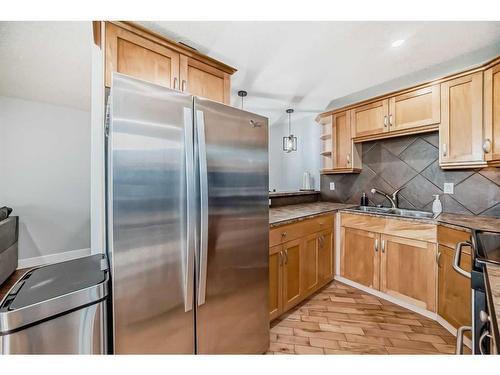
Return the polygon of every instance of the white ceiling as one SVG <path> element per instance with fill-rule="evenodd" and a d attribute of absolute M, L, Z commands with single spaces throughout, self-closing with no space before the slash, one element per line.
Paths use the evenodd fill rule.
<path fill-rule="evenodd" d="M 233 104 L 239 104 L 236 91 L 242 89 L 248 91 L 245 108 L 268 116 L 272 124 L 285 119 L 284 110 L 290 106 L 296 109 L 295 120 L 299 117 L 315 118 L 316 113 L 323 111 L 331 101 L 424 69 L 429 80 L 444 69 L 434 71 L 429 68 L 486 47 L 496 45 L 486 55 L 500 53 L 500 22 L 179 22 L 161 21 L 157 22 L 141 22 L 145 26 L 174 39 L 184 41 L 206 54 L 222 61 L 238 69 L 232 80 Z M 399 48 L 391 48 L 391 42 L 398 39 L 406 39 L 405 43 Z M 461 64 L 455 62 L 454 67 L 475 62 L 473 58 L 464 59 Z M 485 53 L 478 55 L 477 59 L 484 59 Z M 424 73 L 419 79 L 426 78 Z"/>
<path fill-rule="evenodd" d="M 0 95 L 9 96 L 61 105 L 88 111 L 90 110 L 91 58 L 92 29 L 91 22 L 18 22 L 0 22 Z"/>

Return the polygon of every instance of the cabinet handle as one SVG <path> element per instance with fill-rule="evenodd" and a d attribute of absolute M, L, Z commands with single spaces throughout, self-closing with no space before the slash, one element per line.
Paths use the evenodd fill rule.
<path fill-rule="evenodd" d="M 384 116 L 384 127 L 387 127 L 388 125 L 388 121 L 387 116 Z"/>
<path fill-rule="evenodd" d="M 283 251 L 280 251 L 279 254 L 279 264 L 280 266 L 283 265 Z"/>
<path fill-rule="evenodd" d="M 287 234 L 287 232 L 282 232 L 281 235 L 282 241 L 286 238 Z"/>
<path fill-rule="evenodd" d="M 287 249 L 284 250 L 285 260 L 285 264 L 288 264 L 288 253 Z"/>
<path fill-rule="evenodd" d="M 182 92 L 185 92 L 187 89 L 187 82 L 186 80 L 182 80 Z"/>
<path fill-rule="evenodd" d="M 464 241 L 466 242 L 460 242 L 456 245 L 453 264 L 453 269 L 462 275 L 469 279 L 471 279 L 471 273 L 464 270 L 460 267 L 460 264 L 462 252 L 462 247 L 465 246 L 471 246 L 470 242 Z"/>
<path fill-rule="evenodd" d="M 436 262 L 438 266 L 439 267 L 440 267 L 439 260 L 440 262 L 441 253 L 438 249 L 436 256 Z"/>
<path fill-rule="evenodd" d="M 378 250 L 378 239 L 375 239 L 375 252 L 379 251 Z"/>
<path fill-rule="evenodd" d="M 491 150 L 491 141 L 488 137 L 484 142 L 482 147 L 484 152 L 487 153 L 489 153 Z"/>
<path fill-rule="evenodd" d="M 392 126 L 393 125 L 392 120 L 393 117 L 391 113 L 389 116 L 389 126 Z"/>
<path fill-rule="evenodd" d="M 459 355 L 463 354 L 463 336 L 466 331 L 472 331 L 472 327 L 468 326 L 462 326 L 457 329 L 456 347 L 456 354 Z"/>
<path fill-rule="evenodd" d="M 442 146 L 443 150 L 443 156 L 446 157 L 447 155 L 447 144 L 445 143 L 444 142 Z"/>
<path fill-rule="evenodd" d="M 381 243 L 382 247 L 381 245 L 382 253 L 385 253 L 385 240 L 382 240 Z"/>
<path fill-rule="evenodd" d="M 347 154 L 347 164 L 350 164 L 350 154 Z"/>
<path fill-rule="evenodd" d="M 319 243 L 321 248 L 325 247 L 324 246 L 324 236 L 322 235 L 317 239 L 319 239 Z"/>
<path fill-rule="evenodd" d="M 176 77 L 174 77 L 173 88 L 174 90 L 177 89 L 178 78 Z"/>

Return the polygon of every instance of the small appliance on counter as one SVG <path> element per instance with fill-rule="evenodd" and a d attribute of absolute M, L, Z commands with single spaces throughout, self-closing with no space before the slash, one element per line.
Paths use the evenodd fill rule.
<path fill-rule="evenodd" d="M 461 242 L 457 244 L 454 260 L 453 267 L 457 272 L 471 280 L 472 298 L 472 327 L 464 326 L 459 328 L 457 334 L 457 354 L 462 354 L 462 350 L 463 336 L 465 332 L 470 331 L 472 335 L 472 354 L 498 354 L 498 346 L 500 342 L 499 330 L 492 298 L 487 271 L 488 267 L 500 267 L 500 233 L 486 231 L 472 230 L 471 241 Z M 470 273 L 460 267 L 460 262 L 462 251 L 462 247 L 471 247 L 472 268 Z"/>
<path fill-rule="evenodd" d="M 18 265 L 18 216 L 10 216 L 0 221 L 0 285 L 17 269 Z M 5 211 L 8 215 L 11 212 Z M 6 207 L 2 207 L 0 210 L 2 210 Z"/>
<path fill-rule="evenodd" d="M 311 187 L 311 176 L 309 172 L 304 172 L 303 176 L 302 187 L 300 190 L 301 191 L 311 191 L 315 190 Z"/>
<path fill-rule="evenodd" d="M 39 267 L 29 271 L 14 285 L 0 302 L 0 354 L 104 354 L 108 353 L 107 332 L 107 321 L 108 269 L 107 260 L 102 253 L 86 257 Z"/>

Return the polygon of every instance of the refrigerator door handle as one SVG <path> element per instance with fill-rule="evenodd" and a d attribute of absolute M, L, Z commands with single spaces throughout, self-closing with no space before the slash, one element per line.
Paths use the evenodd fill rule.
<path fill-rule="evenodd" d="M 208 248 L 208 178 L 206 154 L 205 129 L 204 122 L 204 115 L 202 111 L 196 110 L 196 122 L 198 145 L 200 198 L 200 231 L 199 276 L 198 301 L 198 306 L 205 304 L 206 294 L 207 266 Z"/>
<path fill-rule="evenodd" d="M 184 287 L 184 296 L 185 312 L 193 310 L 193 299 L 194 267 L 195 245 L 195 229 L 196 217 L 194 201 L 195 193 L 194 154 L 192 120 L 192 109 L 184 107 L 184 125 L 186 176 L 186 210 L 187 214 L 186 221 L 186 231 L 187 233 L 185 254 Z"/>

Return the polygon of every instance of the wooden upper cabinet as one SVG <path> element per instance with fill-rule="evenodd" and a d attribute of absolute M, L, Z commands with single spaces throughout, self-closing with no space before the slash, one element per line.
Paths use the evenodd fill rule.
<path fill-rule="evenodd" d="M 381 252 L 380 273 L 380 291 L 389 294 L 406 301 L 414 305 L 430 311 L 436 311 L 436 246 L 434 243 L 387 235 L 381 235 L 380 252 Z"/>
<path fill-rule="evenodd" d="M 363 137 L 383 133 L 389 131 L 388 120 L 388 99 L 382 100 L 354 108 L 350 111 L 351 115 L 352 126 L 354 130 L 354 137 Z"/>
<path fill-rule="evenodd" d="M 333 125 L 332 130 L 333 148 L 332 153 L 334 169 L 346 169 L 350 167 L 351 157 L 350 155 L 352 146 L 351 129 L 351 120 L 348 111 L 333 115 Z"/>
<path fill-rule="evenodd" d="M 483 72 L 472 74 L 447 81 L 441 84 L 441 123 L 439 129 L 440 147 L 440 166 L 444 168 L 458 168 L 480 166 L 485 164 L 483 150 Z"/>
<path fill-rule="evenodd" d="M 183 91 L 188 92 L 194 95 L 207 98 L 216 101 L 229 104 L 230 98 L 230 75 L 195 59 L 181 55 L 180 66 L 180 89 Z"/>
<path fill-rule="evenodd" d="M 396 131 L 404 131 L 404 130 L 439 124 L 440 120 L 440 87 L 437 83 L 436 85 L 431 86 L 394 96 L 389 99 L 389 129 L 391 132 Z"/>
<path fill-rule="evenodd" d="M 130 31 L 121 28 L 111 23 L 106 23 L 106 68 L 105 85 L 111 88 L 112 72 L 118 72 L 156 84 L 171 88 L 177 85 L 179 78 L 179 64 L 180 54 L 174 51 L 140 36 Z"/>
<path fill-rule="evenodd" d="M 168 40 L 139 26 L 124 22 L 106 22 L 105 45 L 106 56 L 105 63 L 105 83 L 106 87 L 111 87 L 112 72 L 118 72 L 156 84 L 227 104 L 230 102 L 230 76 L 235 72 L 233 68 L 201 54 L 194 50 Z"/>
<path fill-rule="evenodd" d="M 484 76 L 484 133 L 483 150 L 485 154 L 485 158 L 488 163 L 495 166 L 500 166 L 500 64 L 498 64 L 485 71 Z"/>
<path fill-rule="evenodd" d="M 342 227 L 341 236 L 342 245 L 341 246 L 341 257 L 340 272 L 341 276 L 353 281 L 371 288 L 379 289 L 379 253 L 378 249 L 379 241 L 379 234 L 367 231 L 345 227 Z"/>

